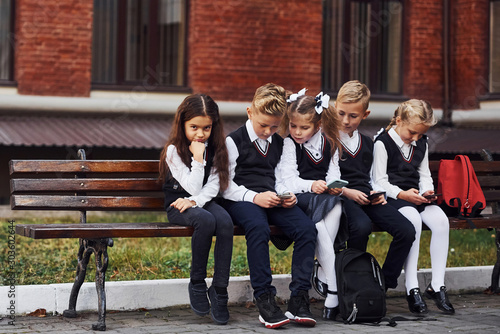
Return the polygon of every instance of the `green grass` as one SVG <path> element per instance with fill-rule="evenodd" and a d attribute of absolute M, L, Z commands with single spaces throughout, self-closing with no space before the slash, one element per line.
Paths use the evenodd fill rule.
<path fill-rule="evenodd" d="M 191 238 L 114 238 L 114 247 L 108 248 L 109 262 L 106 281 L 143 280 L 189 277 Z M 73 282 L 77 263 L 78 239 L 58 239 L 36 240 L 16 235 L 16 245 L 14 270 L 17 285 L 60 283 Z M 448 267 L 492 265 L 496 262 L 496 250 L 494 242 L 494 233 L 486 230 L 461 230 L 450 232 L 450 243 L 448 261 Z M 246 248 L 244 236 L 235 236 L 231 269 L 231 276 L 243 276 L 249 274 L 246 258 Z M 8 266 L 8 223 L 5 219 L 0 226 L 0 284 L 7 284 L 6 278 L 11 272 Z M 270 252 L 273 274 L 290 274 L 292 247 L 285 251 L 279 251 L 271 245 Z M 387 233 L 372 233 L 367 249 L 383 264 L 391 238 Z M 166 215 L 146 214 L 116 214 L 111 217 L 93 218 L 90 222 L 124 221 L 128 222 L 155 221 L 166 221 Z M 421 240 L 419 268 L 430 268 L 429 246 L 431 233 L 424 230 Z M 72 223 L 69 219 L 42 218 L 17 220 L 16 223 Z M 95 274 L 93 256 L 88 268 L 86 280 L 93 281 Z M 209 277 L 213 272 L 213 252 L 209 259 Z"/>

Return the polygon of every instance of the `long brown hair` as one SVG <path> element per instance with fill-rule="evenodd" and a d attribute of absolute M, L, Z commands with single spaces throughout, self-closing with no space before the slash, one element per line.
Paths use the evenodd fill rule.
<path fill-rule="evenodd" d="M 314 124 L 315 129 L 319 128 L 320 121 L 321 123 L 322 131 L 325 135 L 331 146 L 331 153 L 333 157 L 336 150 L 339 149 L 339 157 L 341 154 L 341 147 L 338 135 L 339 131 L 339 123 L 335 109 L 332 105 L 329 104 L 328 108 L 323 108 L 321 114 L 318 114 L 315 109 L 317 102 L 314 97 L 307 95 L 300 95 L 295 101 L 291 101 L 280 125 L 278 133 L 283 137 L 287 136 L 289 132 L 289 123 L 291 118 L 294 113 L 298 113 L 302 115 L 309 115 L 309 121 Z"/>
<path fill-rule="evenodd" d="M 229 167 L 228 154 L 225 142 L 225 138 L 222 121 L 219 115 L 219 110 L 218 106 L 210 96 L 203 94 L 193 94 L 186 97 L 179 106 L 176 113 L 170 136 L 161 152 L 159 166 L 159 180 L 163 183 L 167 177 L 168 171 L 168 166 L 166 162 L 166 155 L 168 146 L 171 145 L 175 146 L 180 157 L 186 166 L 191 166 L 191 159 L 192 155 L 189 149 L 190 143 L 185 134 L 185 122 L 197 116 L 208 116 L 212 121 L 212 127 L 211 134 L 208 140 L 208 148 L 213 150 L 214 153 L 213 164 L 219 176 L 221 190 L 225 190 L 229 182 Z"/>

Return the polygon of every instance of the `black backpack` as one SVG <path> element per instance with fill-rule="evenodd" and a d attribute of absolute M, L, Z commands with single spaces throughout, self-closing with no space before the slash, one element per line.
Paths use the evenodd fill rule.
<path fill-rule="evenodd" d="M 351 248 L 347 248 L 337 253 L 335 263 L 337 282 L 340 315 L 345 323 L 379 322 L 385 317 L 386 313 L 385 281 L 380 267 L 377 261 L 372 254 Z"/>

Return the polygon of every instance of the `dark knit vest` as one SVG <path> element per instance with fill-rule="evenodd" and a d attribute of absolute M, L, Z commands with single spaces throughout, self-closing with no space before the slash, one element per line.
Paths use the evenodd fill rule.
<path fill-rule="evenodd" d="M 410 153 L 408 157 L 404 157 L 400 149 L 387 132 L 384 132 L 375 139 L 381 141 L 384 145 L 388 154 L 387 171 L 388 177 L 391 184 L 395 185 L 404 190 L 407 190 L 412 188 L 419 189 L 419 177 L 418 169 L 425 155 L 427 144 L 427 136 L 423 136 L 416 142 L 416 146 L 411 145 Z"/>
<path fill-rule="evenodd" d="M 373 150 L 374 142 L 368 137 L 358 132 L 359 138 L 358 147 L 353 151 L 351 151 L 343 145 L 342 156 L 339 162 L 339 165 L 341 173 L 341 178 L 349 182 L 347 187 L 361 191 L 368 195 L 372 189 L 370 182 L 370 172 L 373 160 Z"/>
<path fill-rule="evenodd" d="M 275 184 L 276 180 L 275 173 L 275 168 L 280 160 L 283 148 L 283 139 L 275 133 L 272 138 L 272 143 L 268 144 L 267 151 L 259 146 L 257 141 L 251 142 L 245 125 L 228 135 L 233 139 L 238 151 L 239 155 L 236 161 L 235 174 L 233 180 L 237 185 L 242 185 L 248 189 L 256 192 L 275 191 Z"/>
<path fill-rule="evenodd" d="M 191 196 L 195 194 L 190 194 L 185 190 L 182 187 L 176 179 L 174 179 L 169 169 L 167 173 L 166 179 L 162 187 L 165 197 L 164 206 L 166 210 L 170 205 L 173 202 L 179 198 L 185 198 Z M 214 153 L 212 148 L 211 150 L 209 145 L 207 148 L 205 157 L 206 163 L 204 167 L 204 171 L 203 186 L 207 183 L 208 178 L 210 175 L 211 168 L 213 163 L 213 159 Z"/>
<path fill-rule="evenodd" d="M 315 156 L 310 152 L 302 145 L 298 144 L 293 140 L 296 148 L 296 155 L 299 174 L 301 179 L 310 180 L 325 180 L 328 171 L 329 165 L 331 158 L 331 146 L 327 139 L 322 135 L 321 142 L 321 156 Z"/>

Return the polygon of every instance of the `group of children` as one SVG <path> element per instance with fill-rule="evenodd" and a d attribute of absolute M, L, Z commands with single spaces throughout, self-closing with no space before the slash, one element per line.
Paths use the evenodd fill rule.
<path fill-rule="evenodd" d="M 328 287 L 321 318 L 334 320 L 338 313 L 334 244 L 340 225 L 346 223 L 349 233 L 348 246 L 365 251 L 373 223 L 393 237 L 383 268 L 386 288 L 395 288 L 403 266 L 405 270 L 407 301 L 412 313 L 427 313 L 427 306 L 418 287 L 417 266 L 422 222 L 432 230 L 431 246 L 432 280 L 424 292 L 444 313 L 453 314 L 454 310 L 448 299 L 444 279 L 448 248 L 448 219 L 438 206 L 432 204 L 436 198 L 428 165 L 428 147 L 425 132 L 436 122 L 430 105 L 425 101 L 409 100 L 398 107 L 388 127 L 376 136 L 375 142 L 356 130 L 362 121 L 369 116 L 370 90 L 357 80 L 343 84 L 332 107 L 327 94 L 307 95 L 306 88 L 292 95 L 281 86 L 270 83 L 258 88 L 247 111 L 248 121 L 225 138 L 217 104 L 208 95 L 196 94 L 188 96 L 178 108 L 170 137 L 162 152 L 160 162 L 160 177 L 165 195 L 165 209 L 171 223 L 193 227 L 192 246 L 192 263 L 188 288 L 191 309 L 200 316 L 210 314 L 216 324 L 226 324 L 229 319 L 227 291 L 232 251 L 233 224 L 241 226 L 245 232 L 250 279 L 260 320 L 267 328 L 278 328 L 292 321 L 305 326 L 313 326 L 317 323 L 310 310 L 308 292 L 311 288 L 311 277 L 315 257 L 320 264 Z M 276 303 L 269 256 L 270 224 L 278 226 L 285 236 L 294 244 L 293 248 L 289 302 L 285 314 Z M 213 236 L 217 237 L 214 252 L 215 267 L 211 287 L 206 288 L 207 263 Z M 328 186 L 338 178 L 349 182 L 343 187 Z"/>

